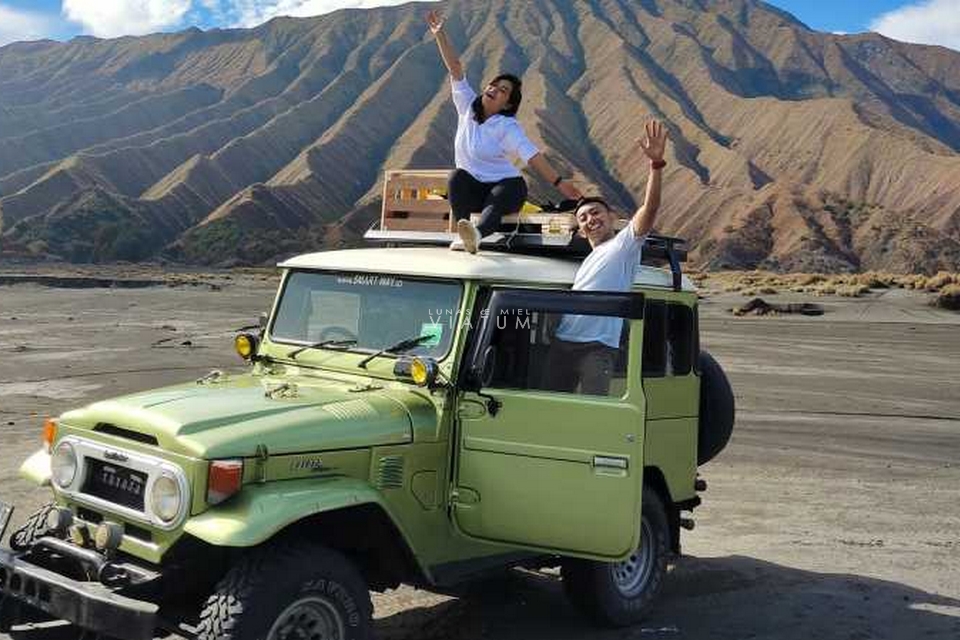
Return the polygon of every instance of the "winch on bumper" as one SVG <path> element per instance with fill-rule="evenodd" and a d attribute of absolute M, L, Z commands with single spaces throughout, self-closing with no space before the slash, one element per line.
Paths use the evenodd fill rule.
<path fill-rule="evenodd" d="M 124 596 L 99 581 L 73 579 L 29 561 L 31 552 L 15 552 L 0 548 L 0 632 L 8 631 L 12 626 L 32 619 L 29 614 L 31 607 L 57 619 L 65 620 L 85 629 L 105 635 L 133 640 L 148 640 L 154 637 L 158 622 L 158 605 Z M 42 539 L 34 545 L 54 553 L 64 553 L 78 562 L 101 558 L 104 566 L 109 566 L 106 558 L 93 551 L 76 547 L 71 552 L 69 544 L 58 540 Z M 56 549 L 47 548 L 47 542 L 59 543 Z"/>

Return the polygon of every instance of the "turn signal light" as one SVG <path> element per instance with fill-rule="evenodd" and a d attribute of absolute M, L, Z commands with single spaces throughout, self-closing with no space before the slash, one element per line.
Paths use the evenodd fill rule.
<path fill-rule="evenodd" d="M 242 485 L 243 465 L 243 460 L 217 460 L 210 463 L 208 475 L 207 502 L 212 505 L 219 504 L 239 491 Z"/>
<path fill-rule="evenodd" d="M 43 426 L 42 438 L 44 448 L 48 454 L 52 451 L 52 446 L 57 434 L 58 422 L 56 418 L 47 418 Z"/>

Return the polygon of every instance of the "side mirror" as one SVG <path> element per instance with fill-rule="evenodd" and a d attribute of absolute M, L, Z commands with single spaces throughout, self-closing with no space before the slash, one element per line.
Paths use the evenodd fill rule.
<path fill-rule="evenodd" d="M 258 319 L 258 324 L 260 332 L 261 338 L 266 330 L 269 316 L 266 312 L 260 312 Z"/>
<path fill-rule="evenodd" d="M 493 379 L 496 367 L 497 348 L 489 344 L 484 351 L 481 362 L 481 370 L 482 374 L 481 381 L 482 386 L 486 387 L 490 385 Z"/>
<path fill-rule="evenodd" d="M 496 365 L 496 347 L 489 345 L 484 350 L 481 356 L 472 364 L 469 375 L 470 390 L 478 391 L 483 388 L 489 386 L 493 379 Z"/>

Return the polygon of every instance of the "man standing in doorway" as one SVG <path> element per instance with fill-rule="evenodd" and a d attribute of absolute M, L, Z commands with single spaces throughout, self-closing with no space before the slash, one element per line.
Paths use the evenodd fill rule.
<path fill-rule="evenodd" d="M 580 201 L 576 213 L 579 232 L 591 245 L 591 253 L 586 257 L 575 275 L 572 289 L 587 291 L 626 292 L 631 289 L 636 270 L 641 262 L 642 246 L 655 221 L 660 204 L 662 170 L 666 163 L 663 158 L 667 140 L 667 133 L 662 123 L 656 120 L 645 123 L 645 137 L 638 143 L 642 152 L 651 163 L 644 202 L 626 226 L 617 233 L 615 226 L 617 217 L 602 198 L 585 198 Z M 621 318 L 566 314 L 558 325 L 550 352 L 549 389 L 561 391 L 574 391 L 579 383 L 581 393 L 593 395 L 607 395 L 620 344 L 622 322 Z"/>

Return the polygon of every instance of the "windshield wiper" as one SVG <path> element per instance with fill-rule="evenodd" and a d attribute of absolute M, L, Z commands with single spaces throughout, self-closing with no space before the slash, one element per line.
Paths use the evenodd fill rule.
<path fill-rule="evenodd" d="M 356 340 L 350 339 L 344 340 L 328 339 L 294 349 L 287 354 L 287 357 L 294 359 L 301 353 L 307 350 L 322 348 L 339 347 L 348 347 L 356 344 Z"/>
<path fill-rule="evenodd" d="M 374 359 L 386 353 L 393 353 L 405 351 L 417 346 L 422 343 L 436 338 L 436 336 L 431 334 L 426 334 L 403 340 L 393 345 L 384 348 L 368 356 L 358 363 L 358 367 L 365 368 L 368 363 Z"/>

